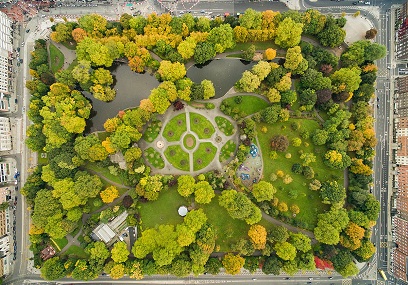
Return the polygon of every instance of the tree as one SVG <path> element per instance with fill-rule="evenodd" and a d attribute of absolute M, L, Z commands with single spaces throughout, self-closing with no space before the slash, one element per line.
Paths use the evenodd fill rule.
<path fill-rule="evenodd" d="M 242 54 L 242 56 L 243 60 L 250 61 L 252 61 L 255 54 L 256 49 L 255 46 L 256 45 L 250 45 Z"/>
<path fill-rule="evenodd" d="M 288 242 L 277 242 L 274 247 L 274 248 L 276 252 L 277 256 L 284 260 L 294 260 L 296 256 L 296 249 L 293 245 Z"/>
<path fill-rule="evenodd" d="M 123 264 L 114 264 L 110 271 L 110 277 L 115 280 L 123 277 L 125 273 L 125 268 Z"/>
<path fill-rule="evenodd" d="M 266 242 L 267 232 L 265 228 L 263 226 L 256 224 L 257 225 L 252 225 L 248 231 L 248 235 L 250 238 L 253 244 L 255 249 L 261 249 L 265 248 Z"/>
<path fill-rule="evenodd" d="M 244 71 L 241 78 L 236 84 L 237 87 L 242 90 L 246 92 L 254 92 L 260 85 L 261 81 L 258 76 L 254 74 L 250 71 L 246 70 L 247 71 Z"/>
<path fill-rule="evenodd" d="M 181 256 L 172 262 L 171 267 L 171 271 L 170 269 L 171 274 L 172 274 L 178 277 L 183 277 L 189 275 L 191 272 L 192 267 L 191 260 L 189 260 L 189 258 L 185 256 Z"/>
<path fill-rule="evenodd" d="M 217 258 L 209 258 L 205 265 L 205 268 L 206 272 L 210 273 L 210 274 L 214 275 L 218 274 L 222 265 L 221 261 Z"/>
<path fill-rule="evenodd" d="M 215 195 L 214 191 L 210 184 L 206 181 L 200 181 L 194 185 L 194 189 L 195 201 L 200 204 L 207 204 L 211 202 L 211 200 Z"/>
<path fill-rule="evenodd" d="M 339 243 L 340 238 L 338 230 L 329 224 L 324 224 L 324 226 L 319 226 L 319 223 L 318 225 L 314 230 L 315 239 L 323 243 L 331 245 L 335 245 Z"/>
<path fill-rule="evenodd" d="M 273 88 L 269 88 L 269 90 L 267 94 L 266 95 L 269 100 L 269 102 L 274 103 L 280 102 L 281 98 L 280 92 L 277 89 Z"/>
<path fill-rule="evenodd" d="M 257 64 L 252 67 L 252 72 L 256 75 L 258 76 L 261 81 L 265 79 L 268 74 L 270 73 L 271 69 L 271 67 L 269 63 L 265 61 L 259 61 Z"/>
<path fill-rule="evenodd" d="M 346 32 L 340 27 L 335 23 L 334 19 L 327 17 L 326 23 L 324 29 L 316 35 L 322 45 L 334 48 L 334 47 L 338 46 L 343 43 L 345 38 Z"/>
<path fill-rule="evenodd" d="M 314 69 L 308 68 L 305 72 L 301 77 L 301 78 L 300 82 L 304 90 L 305 89 L 311 89 L 316 90 L 316 92 L 319 98 L 318 90 L 329 88 L 331 89 L 331 79 L 328 77 L 324 77 L 322 73 Z"/>
<path fill-rule="evenodd" d="M 330 181 L 323 182 L 321 187 L 320 190 L 320 195 L 323 203 L 328 204 L 335 204 L 343 202 L 346 197 L 346 192 L 345 188 L 341 185 L 338 184 L 337 181 L 332 181 L 328 180 Z"/>
<path fill-rule="evenodd" d="M 366 33 L 365 38 L 368 39 L 374 39 L 377 34 L 377 30 L 374 28 L 372 28 L 366 31 Z"/>
<path fill-rule="evenodd" d="M 271 48 L 267 48 L 264 53 L 264 56 L 266 60 L 273 60 L 276 56 L 276 50 Z"/>
<path fill-rule="evenodd" d="M 245 259 L 242 257 L 238 255 L 234 255 L 231 253 L 229 253 L 223 257 L 222 262 L 223 266 L 225 269 L 226 273 L 233 275 L 235 275 L 239 273 L 245 262 Z"/>
<path fill-rule="evenodd" d="M 296 102 L 297 98 L 297 95 L 295 91 L 293 90 L 287 90 L 289 91 L 281 92 L 281 103 L 284 105 L 291 105 Z"/>
<path fill-rule="evenodd" d="M 124 242 L 118 241 L 120 242 L 116 242 L 111 250 L 111 257 L 115 263 L 122 263 L 126 261 L 127 260 L 130 253 L 127 249 L 127 246 L 125 242 Z"/>
<path fill-rule="evenodd" d="M 329 136 L 327 130 L 317 129 L 313 132 L 312 136 L 312 140 L 315 145 L 322 145 L 326 144 L 327 141 Z"/>
<path fill-rule="evenodd" d="M 254 10 L 250 8 L 249 8 L 245 10 L 245 12 L 239 18 L 239 20 L 240 26 L 244 27 L 248 29 L 254 29 L 259 30 L 261 29 L 262 21 L 262 13 Z"/>
<path fill-rule="evenodd" d="M 324 161 L 326 165 L 332 168 L 337 169 L 342 169 L 347 167 L 351 165 L 351 160 L 349 156 L 345 153 L 334 150 L 330 150 L 329 152 L 328 150 L 324 156 Z"/>
<path fill-rule="evenodd" d="M 301 233 L 291 233 L 290 236 L 289 242 L 299 251 L 301 251 L 305 253 L 311 250 L 311 242 L 310 238 L 305 235 Z"/>
<path fill-rule="evenodd" d="M 207 100 L 215 96 L 215 89 L 213 84 L 212 81 L 205 79 L 201 81 L 201 85 L 203 92 L 203 99 L 206 100 Z"/>
<path fill-rule="evenodd" d="M 317 100 L 317 95 L 315 90 L 311 89 L 302 89 L 298 94 L 299 103 L 302 105 L 307 106 L 314 106 Z"/>
<path fill-rule="evenodd" d="M 315 179 L 313 180 L 311 180 L 313 181 L 309 183 L 309 189 L 313 191 L 315 191 L 320 190 L 321 186 L 321 184 L 319 180 Z"/>
<path fill-rule="evenodd" d="M 173 63 L 169 61 L 165 60 L 164 60 L 160 62 L 160 66 L 157 72 L 160 74 L 162 80 L 167 81 L 171 81 L 173 82 L 184 77 L 186 74 L 186 70 L 184 65 L 178 62 Z"/>
<path fill-rule="evenodd" d="M 369 260 L 372 257 L 376 250 L 374 245 L 371 241 L 367 239 L 363 239 L 361 242 L 361 246 L 357 249 L 352 252 L 357 258 L 360 262 Z"/>
<path fill-rule="evenodd" d="M 42 277 L 47 280 L 56 280 L 62 278 L 66 276 L 66 271 L 64 265 L 64 264 L 60 259 L 59 257 L 52 257 L 44 262 L 44 263 L 41 267 L 41 277 Z"/>
<path fill-rule="evenodd" d="M 141 179 L 139 183 L 136 187 L 136 192 L 137 194 L 142 196 L 151 201 L 157 200 L 158 197 L 161 190 L 163 189 L 162 176 L 157 174 L 158 175 L 150 176 L 146 176 Z"/>
<path fill-rule="evenodd" d="M 119 197 L 119 192 L 117 188 L 115 186 L 111 185 L 104 190 L 100 192 L 100 196 L 103 202 L 107 204 L 111 203 L 112 202 L 118 197 Z"/>
<path fill-rule="evenodd" d="M 274 150 L 282 152 L 285 152 L 287 149 L 289 145 L 289 141 L 287 137 L 283 135 L 275 135 L 271 140 L 271 149 Z"/>
<path fill-rule="evenodd" d="M 97 241 L 93 243 L 91 248 L 89 248 L 89 250 L 87 246 L 87 250 L 89 252 L 91 260 L 92 259 L 100 260 L 102 262 L 104 262 L 110 255 L 110 253 L 105 244 L 106 243 L 104 243 L 100 241 Z"/>
<path fill-rule="evenodd" d="M 285 68 L 290 70 L 292 71 L 296 69 L 302 61 L 303 59 L 303 57 L 301 53 L 301 49 L 300 46 L 296 46 L 292 48 L 288 48 L 285 58 L 286 59 L 284 65 Z"/>
<path fill-rule="evenodd" d="M 208 61 L 212 59 L 216 54 L 216 53 L 214 45 L 208 42 L 197 43 L 195 50 L 194 51 L 194 61 L 199 64 L 203 64 Z"/>
<path fill-rule="evenodd" d="M 225 51 L 225 49 L 231 48 L 235 46 L 234 35 L 233 30 L 230 25 L 226 24 L 222 24 L 218 27 L 212 28 L 208 35 L 207 40 L 207 41 L 213 45 L 214 45 L 215 49 L 216 52 L 221 53 Z"/>
<path fill-rule="evenodd" d="M 286 241 L 289 237 L 288 229 L 283 226 L 274 226 L 268 233 L 268 240 L 272 241 L 273 242 L 282 242 Z"/>
<path fill-rule="evenodd" d="M 268 201 L 272 200 L 273 196 L 276 192 L 276 190 L 271 183 L 264 181 L 259 181 L 259 182 L 253 185 L 252 192 L 253 195 L 257 201 L 258 202 L 264 201 Z"/>
<path fill-rule="evenodd" d="M 188 175 L 180 175 L 177 180 L 178 184 L 178 188 L 177 189 L 178 192 L 181 196 L 186 197 L 190 196 L 195 190 L 194 185 L 195 187 L 195 180 L 192 176 Z"/>
<path fill-rule="evenodd" d="M 361 73 L 360 69 L 354 67 L 352 68 L 341 68 L 341 69 L 334 72 L 330 77 L 331 78 L 333 91 L 338 93 L 344 91 L 348 92 L 352 92 L 358 89 L 361 82 L 360 73 Z"/>
<path fill-rule="evenodd" d="M 289 17 L 284 19 L 284 20 L 280 22 L 276 32 L 275 43 L 276 44 L 283 48 L 286 48 L 293 47 L 299 44 L 301 37 L 302 32 L 303 24 L 299 23 L 297 23 L 290 18 Z"/>
<path fill-rule="evenodd" d="M 238 192 L 234 190 L 224 190 L 219 198 L 219 205 L 225 208 L 228 212 L 232 218 L 245 220 L 249 224 L 254 224 L 260 221 L 262 216 L 259 208 L 254 205 L 245 194 Z"/>
<path fill-rule="evenodd" d="M 282 261 L 275 255 L 273 255 L 271 256 L 266 258 L 265 262 L 262 268 L 262 270 L 264 274 L 268 274 L 279 275 L 283 264 L 282 265 Z"/>
<path fill-rule="evenodd" d="M 323 29 L 325 25 L 326 21 L 326 16 L 321 14 L 318 10 L 313 9 L 309 9 L 303 13 L 303 22 L 304 24 L 303 31 L 305 34 L 316 35 L 320 33 Z"/>

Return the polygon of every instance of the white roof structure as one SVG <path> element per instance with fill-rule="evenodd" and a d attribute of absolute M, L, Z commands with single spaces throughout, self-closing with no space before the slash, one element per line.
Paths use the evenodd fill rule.
<path fill-rule="evenodd" d="M 94 229 L 93 233 L 100 239 L 104 242 L 107 243 L 115 237 L 115 234 L 109 226 L 105 224 L 101 224 L 96 228 Z"/>
<path fill-rule="evenodd" d="M 183 217 L 187 215 L 188 211 L 187 207 L 183 206 L 180 206 L 178 210 L 178 214 Z"/>

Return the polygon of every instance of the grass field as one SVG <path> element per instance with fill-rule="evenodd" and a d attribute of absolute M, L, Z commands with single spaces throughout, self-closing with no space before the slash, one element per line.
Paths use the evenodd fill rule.
<path fill-rule="evenodd" d="M 178 224 L 183 222 L 183 218 L 179 216 L 177 211 L 179 207 L 183 205 L 188 206 L 189 202 L 185 198 L 178 194 L 176 187 L 172 187 L 167 190 L 163 190 L 159 195 L 159 198 L 155 201 L 150 201 L 146 203 L 139 203 L 140 207 L 140 214 L 142 222 L 142 229 L 153 228 L 157 225 L 164 224 Z"/>
<path fill-rule="evenodd" d="M 250 115 L 256 113 L 265 108 L 269 106 L 269 103 L 265 100 L 261 98 L 255 96 L 249 95 L 236 95 L 242 97 L 242 102 L 239 104 L 236 103 L 234 99 L 236 97 L 231 97 L 224 100 L 226 102 L 231 106 L 231 109 L 238 108 L 240 112 L 244 112 L 246 115 Z"/>
<path fill-rule="evenodd" d="M 55 245 L 57 250 L 59 251 L 63 248 L 68 244 L 68 241 L 66 237 L 64 237 L 60 239 L 52 239 L 51 237 L 51 240 L 54 244 Z"/>
<path fill-rule="evenodd" d="M 223 132 L 225 135 L 230 136 L 235 133 L 236 130 L 235 129 L 231 122 L 227 119 L 223 117 L 219 116 L 218 116 L 214 118 L 217 125 L 221 132 Z"/>
<path fill-rule="evenodd" d="M 164 167 L 164 161 L 159 152 L 157 152 L 154 148 L 150 147 L 144 151 L 144 156 L 147 161 L 156 168 L 161 169 Z"/>
<path fill-rule="evenodd" d="M 62 68 L 65 59 L 63 54 L 56 46 L 51 43 L 50 43 L 49 47 L 50 57 L 50 67 L 52 72 L 55 73 Z"/>
<path fill-rule="evenodd" d="M 181 135 L 185 132 L 187 131 L 186 120 L 186 115 L 187 114 L 183 113 L 174 117 L 168 122 L 164 128 L 163 133 L 162 133 L 164 138 L 165 137 L 167 141 L 171 142 L 176 141 L 180 141 Z"/>
<path fill-rule="evenodd" d="M 201 115 L 196 113 L 190 113 L 190 129 L 197 134 L 199 139 L 205 139 L 210 138 L 215 131 L 214 127 L 211 122 Z"/>
<path fill-rule="evenodd" d="M 84 249 L 80 247 L 75 245 L 71 245 L 68 249 L 68 250 L 63 254 L 71 257 L 84 258 L 84 259 L 88 258 L 88 254 L 84 251 Z"/>
<path fill-rule="evenodd" d="M 106 177 L 108 179 L 117 183 L 123 184 L 124 181 L 123 180 L 120 175 L 114 176 L 116 175 L 111 174 L 108 168 L 106 167 L 100 167 L 94 162 L 88 162 L 83 166 L 85 169 L 89 169 L 94 171 L 98 173 L 102 176 L 104 176 L 100 178 Z"/>
<path fill-rule="evenodd" d="M 223 162 L 234 156 L 236 149 L 236 145 L 234 141 L 232 140 L 230 140 L 226 142 L 221 149 L 219 159 L 220 162 Z"/>
<path fill-rule="evenodd" d="M 152 142 L 156 139 L 160 132 L 162 126 L 162 122 L 158 120 L 154 121 L 152 121 L 148 124 L 146 129 L 143 134 L 142 138 L 146 141 L 148 142 Z"/>
<path fill-rule="evenodd" d="M 216 153 L 217 149 L 211 142 L 202 142 L 204 143 L 200 143 L 197 149 L 194 153 L 193 155 L 194 167 L 194 171 L 202 169 L 209 165 L 214 158 Z"/>
<path fill-rule="evenodd" d="M 264 168 L 264 180 L 269 181 L 276 187 L 278 191 L 275 195 L 281 201 L 286 202 L 289 207 L 294 204 L 299 206 L 300 212 L 295 219 L 304 223 L 308 229 L 313 229 L 316 224 L 318 214 L 328 209 L 328 205 L 322 204 L 318 191 L 313 191 L 309 190 L 308 185 L 311 180 L 307 180 L 303 175 L 293 173 L 291 170 L 293 163 L 302 163 L 300 156 L 299 151 L 314 153 L 316 157 L 316 162 L 310 164 L 315 173 L 315 178 L 322 182 L 332 178 L 343 184 L 343 171 L 329 169 L 323 162 L 322 157 L 326 150 L 325 147 L 315 147 L 310 139 L 302 140 L 302 144 L 299 148 L 289 145 L 288 149 L 285 153 L 278 152 L 278 157 L 275 161 L 269 158 L 270 146 L 270 139 L 276 134 L 282 134 L 287 136 L 289 140 L 296 137 L 300 137 L 300 130 L 294 132 L 291 128 L 291 123 L 297 120 L 301 125 L 301 129 L 308 130 L 310 134 L 314 129 L 318 128 L 318 123 L 313 120 L 305 120 L 291 119 L 286 122 L 269 125 L 262 123 L 257 126 L 260 128 L 264 126 L 269 130 L 266 133 L 258 132 L 258 137 L 262 152 Z M 289 184 L 284 184 L 282 179 L 278 178 L 275 182 L 270 180 L 272 172 L 276 174 L 279 169 L 293 178 L 293 182 Z M 291 153 L 291 158 L 285 158 L 286 153 Z M 289 211 L 285 213 L 288 217 L 292 215 Z"/>
<path fill-rule="evenodd" d="M 169 162 L 176 168 L 181 170 L 188 171 L 190 170 L 189 158 L 189 154 L 182 150 L 180 146 L 178 145 L 170 145 L 164 152 L 164 154 Z"/>

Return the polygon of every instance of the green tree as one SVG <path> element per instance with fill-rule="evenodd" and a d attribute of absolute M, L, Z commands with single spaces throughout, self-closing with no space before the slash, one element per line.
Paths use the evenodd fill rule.
<path fill-rule="evenodd" d="M 324 46 L 332 47 L 333 48 L 343 43 L 345 38 L 346 32 L 340 27 L 336 24 L 334 19 L 330 17 L 327 17 L 326 23 L 324 28 L 317 36 L 321 44 Z"/>
<path fill-rule="evenodd" d="M 254 92 L 260 85 L 261 81 L 258 76 L 254 74 L 250 71 L 246 70 L 247 71 L 244 71 L 241 78 L 236 84 L 237 87 L 242 90 L 246 92 Z"/>
<path fill-rule="evenodd" d="M 334 72 L 330 77 L 331 78 L 333 91 L 338 93 L 344 91 L 348 92 L 352 92 L 358 89 L 361 82 L 360 73 L 361 73 L 360 69 L 354 67 L 352 68 L 342 68 Z"/>
<path fill-rule="evenodd" d="M 289 17 L 284 19 L 284 20 L 280 22 L 276 32 L 275 43 L 276 44 L 283 48 L 287 48 L 296 46 L 300 43 L 303 26 L 303 24 L 299 23 L 297 23 L 290 18 Z"/>
<path fill-rule="evenodd" d="M 101 262 L 104 262 L 110 255 L 110 253 L 105 244 L 106 243 L 104 243 L 100 241 L 97 241 L 93 243 L 91 247 L 86 249 L 89 252 L 91 260 L 92 259 L 101 260 Z"/>
<path fill-rule="evenodd" d="M 297 95 L 295 91 L 293 90 L 287 90 L 289 91 L 281 92 L 281 103 L 285 105 L 291 105 L 296 102 L 297 98 Z"/>
<path fill-rule="evenodd" d="M 116 242 L 111 250 L 111 257 L 115 263 L 122 263 L 126 261 L 127 260 L 129 255 L 129 251 L 127 250 L 127 246 L 125 242 Z"/>
<path fill-rule="evenodd" d="M 259 30 L 261 29 L 262 21 L 262 13 L 258 11 L 256 11 L 250 8 L 249 8 L 245 10 L 245 12 L 239 18 L 239 20 L 240 26 L 244 27 L 247 29 L 252 29 Z"/>
<path fill-rule="evenodd" d="M 301 233 L 291 233 L 290 236 L 289 242 L 299 251 L 301 251 L 305 253 L 311 250 L 311 241 L 309 237 Z"/>
<path fill-rule="evenodd" d="M 276 226 L 274 227 L 268 231 L 268 240 L 272 242 L 285 242 L 289 237 L 288 229 L 282 226 Z"/>
<path fill-rule="evenodd" d="M 214 45 L 216 53 L 221 53 L 225 51 L 225 49 L 231 48 L 235 46 L 234 35 L 233 30 L 230 25 L 226 24 L 222 24 L 218 27 L 214 27 L 209 33 L 207 40 L 210 44 Z"/>
<path fill-rule="evenodd" d="M 43 265 L 41 267 L 41 277 L 42 277 L 47 280 L 56 280 L 62 278 L 66 276 L 66 271 L 64 265 L 64 264 L 60 259 L 59 257 L 54 257 L 45 261 Z"/>
<path fill-rule="evenodd" d="M 268 182 L 264 181 L 259 181 L 259 182 L 253 185 L 252 192 L 253 195 L 258 202 L 264 201 L 268 201 L 272 200 L 273 196 L 276 192 L 276 190 L 272 184 Z"/>
<path fill-rule="evenodd" d="M 160 66 L 157 72 L 160 74 L 162 80 L 167 81 L 171 81 L 173 82 L 184 77 L 186 74 L 186 70 L 184 65 L 178 62 L 173 63 L 169 61 L 165 60 L 164 60 L 160 62 Z"/>
<path fill-rule="evenodd" d="M 294 260 L 296 256 L 296 249 L 293 245 L 288 242 L 277 242 L 274 247 L 274 248 L 276 252 L 277 256 L 284 260 Z"/>
<path fill-rule="evenodd" d="M 268 274 L 279 275 L 282 267 L 283 266 L 282 262 L 276 255 L 272 255 L 272 256 L 266 258 L 265 261 L 265 262 L 262 268 L 263 273 Z"/>
<path fill-rule="evenodd" d="M 213 189 L 210 184 L 206 181 L 200 181 L 194 185 L 194 189 L 195 201 L 200 204 L 206 204 L 210 203 L 213 197 L 215 197 L 215 194 Z"/>
<path fill-rule="evenodd" d="M 216 51 L 214 45 L 208 42 L 197 43 L 194 53 L 194 61 L 199 64 L 203 64 L 208 61 L 212 59 L 216 54 Z"/>
<path fill-rule="evenodd" d="M 188 175 L 180 175 L 177 180 L 178 184 L 177 190 L 180 195 L 184 197 L 187 197 L 194 193 L 195 188 L 194 187 L 195 183 L 195 179 L 192 176 Z"/>
<path fill-rule="evenodd" d="M 292 48 L 288 48 L 285 58 L 286 59 L 284 65 L 285 68 L 292 71 L 298 68 L 299 64 L 302 62 L 303 58 L 302 53 L 301 55 L 301 50 L 300 46 L 296 46 Z"/>

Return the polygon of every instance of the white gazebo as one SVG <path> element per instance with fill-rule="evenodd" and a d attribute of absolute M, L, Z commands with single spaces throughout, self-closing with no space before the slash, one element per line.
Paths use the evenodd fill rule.
<path fill-rule="evenodd" d="M 183 206 L 180 206 L 178 210 L 178 214 L 183 217 L 187 215 L 188 211 L 187 207 Z"/>

